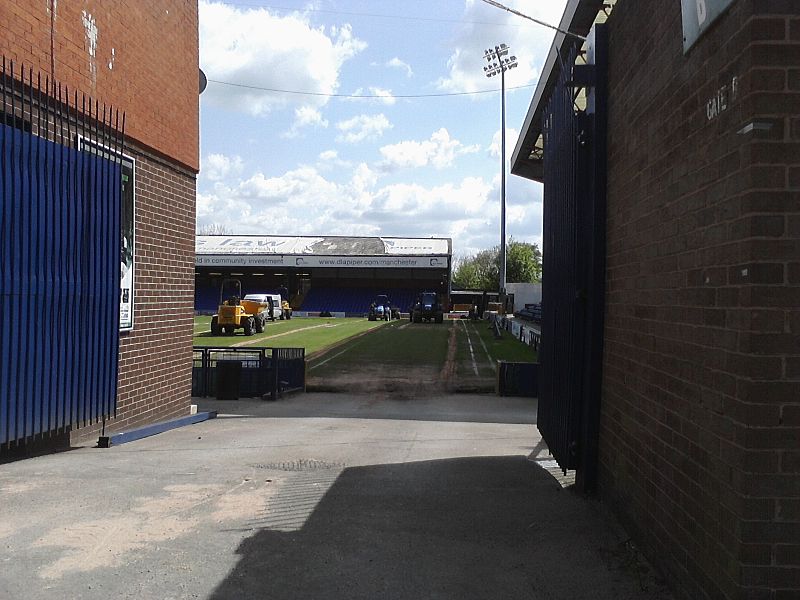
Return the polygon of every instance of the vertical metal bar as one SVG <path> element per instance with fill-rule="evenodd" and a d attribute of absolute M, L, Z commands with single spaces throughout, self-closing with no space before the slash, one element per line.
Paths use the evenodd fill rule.
<path fill-rule="evenodd" d="M 10 287 L 9 291 L 11 306 L 10 323 L 21 323 L 19 294 L 19 262 L 20 258 L 19 245 L 19 216 L 17 211 L 19 190 L 17 182 L 19 171 L 19 140 L 17 134 L 17 128 L 13 126 L 16 118 L 16 97 L 14 63 L 12 59 L 10 63 L 11 109 L 11 158 L 12 162 L 11 177 L 11 209 L 9 223 L 10 260 L 7 266 L 10 274 Z M 9 350 L 9 368 L 10 372 L 9 391 L 12 427 L 11 438 L 16 441 L 20 438 L 20 404 L 22 395 L 20 387 L 20 331 L 18 327 L 12 329 Z"/>
<path fill-rule="evenodd" d="M 608 32 L 606 24 L 596 24 L 593 29 L 590 61 L 595 67 L 595 85 L 587 99 L 587 111 L 593 115 L 593 142 L 589 168 L 591 172 L 591 206 L 588 212 L 590 246 L 587 253 L 589 258 L 587 324 L 587 355 L 585 375 L 586 389 L 582 419 L 582 436 L 585 442 L 581 459 L 583 469 L 576 481 L 584 490 L 595 490 L 598 484 L 598 466 L 603 357 L 606 259 L 606 197 L 607 175 L 607 104 Z"/>
<path fill-rule="evenodd" d="M 6 295 L 8 290 L 7 277 L 7 257 L 6 242 L 8 238 L 6 212 L 9 201 L 7 189 L 11 167 L 7 158 L 8 140 L 7 129 L 5 125 L 7 77 L 6 68 L 6 59 L 3 55 L 0 85 L 2 89 L 2 104 L 0 110 L 4 116 L 3 122 L 0 126 L 0 171 L 3 175 L 3 180 L 0 186 L 0 321 L 7 322 L 7 308 Z M 10 441 L 10 423 L 8 415 L 10 399 L 8 392 L 7 370 L 8 356 L 10 350 L 7 340 L 7 327 L 0 334 L 0 447 Z"/>
<path fill-rule="evenodd" d="M 50 413 L 52 417 L 49 431 L 57 430 L 63 424 L 63 399 L 68 392 L 66 382 L 69 375 L 72 371 L 70 362 L 65 359 L 69 356 L 65 341 L 69 334 L 68 321 L 65 317 L 71 308 L 71 300 L 69 296 L 70 282 L 66 266 L 70 250 L 66 245 L 65 226 L 69 223 L 65 217 L 68 207 L 61 201 L 60 188 L 63 172 L 56 152 L 55 129 L 51 137 L 50 128 L 50 121 L 56 118 L 55 106 L 56 84 L 55 79 L 47 78 L 45 115 L 46 123 L 46 175 L 49 186 L 47 197 L 53 225 L 53 244 L 56 251 L 51 260 L 55 293 L 53 299 L 57 326 L 53 328 L 52 354 L 55 367 L 53 371 L 55 392 L 51 400 Z"/>
<path fill-rule="evenodd" d="M 82 312 L 82 301 L 77 294 L 80 290 L 78 283 L 80 275 L 71 265 L 74 256 L 79 255 L 80 247 L 74 242 L 82 236 L 83 226 L 75 216 L 76 208 L 84 195 L 80 193 L 80 164 L 77 157 L 71 152 L 64 140 L 62 113 L 58 117 L 60 138 L 58 142 L 62 172 L 60 183 L 58 203 L 65 206 L 64 239 L 70 249 L 70 256 L 64 267 L 64 275 L 69 283 L 68 298 L 68 309 L 65 315 L 65 330 L 63 352 L 63 359 L 72 366 L 65 380 L 69 394 L 65 401 L 65 425 L 71 425 L 78 419 L 84 373 L 80 371 L 79 366 L 83 358 L 81 349 L 83 333 L 75 324 Z M 62 107 L 62 91 L 59 83 L 58 106 L 60 111 Z M 69 347 L 77 342 L 78 347 Z"/>
<path fill-rule="evenodd" d="M 42 153 L 46 151 L 46 141 L 41 137 L 42 123 L 42 83 L 41 72 L 37 74 L 36 97 L 36 135 L 32 140 L 35 145 L 36 153 L 35 169 L 37 185 L 37 196 L 40 208 L 39 214 L 42 239 L 42 254 L 40 258 L 41 270 L 41 293 L 43 300 L 43 306 L 49 306 L 47 315 L 50 319 L 45 318 L 45 324 L 40 332 L 41 346 L 40 350 L 42 366 L 39 377 L 41 381 L 40 414 L 39 433 L 42 435 L 50 429 L 49 404 L 54 396 L 52 386 L 52 375 L 54 371 L 52 363 L 52 344 L 49 338 L 52 333 L 52 275 L 49 268 L 51 263 L 50 258 L 54 251 L 52 244 L 52 225 L 48 208 L 45 170 L 43 169 Z"/>
<path fill-rule="evenodd" d="M 274 348 L 272 350 L 272 364 L 270 397 L 271 401 L 276 401 L 279 387 L 279 354 L 278 349 Z"/>
<path fill-rule="evenodd" d="M 29 67 L 29 83 L 26 95 L 25 82 L 25 70 L 21 72 L 21 86 L 23 108 L 21 112 L 25 158 L 25 169 L 23 203 L 28 206 L 28 216 L 29 220 L 27 240 L 27 252 L 29 256 L 29 271 L 24 275 L 28 283 L 28 293 L 23 296 L 28 306 L 41 306 L 39 283 L 39 246 L 41 242 L 41 234 L 38 216 L 38 195 L 34 193 L 33 144 L 33 137 L 25 131 L 25 114 L 32 116 L 32 68 Z M 41 325 L 42 317 L 41 311 L 29 311 L 25 325 L 28 343 L 28 360 L 26 364 L 26 386 L 28 393 L 26 400 L 26 437 L 33 436 L 36 432 L 37 409 L 41 400 L 41 385 L 40 381 L 41 365 L 40 345 L 42 329 Z"/>

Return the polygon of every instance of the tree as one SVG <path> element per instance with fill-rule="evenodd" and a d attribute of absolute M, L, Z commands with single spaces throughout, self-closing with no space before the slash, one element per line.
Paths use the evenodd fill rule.
<path fill-rule="evenodd" d="M 521 242 L 516 242 L 512 238 L 507 246 L 507 258 L 506 262 L 507 276 L 507 281 L 511 283 L 532 283 L 541 281 L 542 267 L 542 256 L 537 244 L 532 244 Z"/>
<path fill-rule="evenodd" d="M 226 225 L 218 223 L 210 223 L 212 224 L 201 225 L 203 226 L 198 225 L 197 230 L 197 235 L 227 235 L 231 234 L 231 232 Z"/>
<path fill-rule="evenodd" d="M 474 255 L 458 259 L 453 272 L 453 285 L 467 289 L 495 290 L 499 289 L 500 253 L 499 245 L 489 249 L 480 251 Z M 506 253 L 506 278 L 508 283 L 533 283 L 541 281 L 541 253 L 536 243 L 517 242 L 512 237 L 507 244 Z"/>

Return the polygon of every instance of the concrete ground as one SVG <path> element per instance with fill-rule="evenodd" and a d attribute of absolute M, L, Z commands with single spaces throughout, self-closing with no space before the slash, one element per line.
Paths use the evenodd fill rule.
<path fill-rule="evenodd" d="M 200 402 L 200 409 L 219 409 L 219 418 L 104 450 L 91 447 L 0 465 L 0 599 L 191 598 L 230 599 L 670 599 L 602 505 L 561 486 L 534 424 L 535 400 L 464 395 L 398 400 L 385 395 L 305 394 L 272 402 Z"/>

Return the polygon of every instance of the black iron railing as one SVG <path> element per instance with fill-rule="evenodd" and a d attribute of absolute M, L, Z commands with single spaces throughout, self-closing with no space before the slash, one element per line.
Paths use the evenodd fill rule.
<path fill-rule="evenodd" d="M 606 107 L 606 81 L 607 33 L 604 25 L 596 25 L 587 41 L 586 64 L 580 64 L 578 47 L 562 58 L 560 77 L 552 93 L 544 119 L 544 153 L 543 290 L 539 358 L 541 366 L 537 423 L 544 439 L 557 462 L 564 470 L 577 469 L 576 483 L 586 491 L 596 485 L 602 350 L 605 263 Z M 585 108 L 578 103 L 579 90 L 585 90 Z"/>
<path fill-rule="evenodd" d="M 305 390 L 305 348 L 231 348 L 193 347 L 192 395 L 196 397 L 216 396 L 221 399 L 230 399 L 256 397 L 274 400 L 283 392 Z"/>

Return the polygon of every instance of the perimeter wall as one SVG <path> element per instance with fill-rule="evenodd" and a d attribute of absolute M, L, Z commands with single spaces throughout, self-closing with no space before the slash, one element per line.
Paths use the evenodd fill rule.
<path fill-rule="evenodd" d="M 0 1 L 0 54 L 20 65 L 57 80 L 66 87 L 125 112 L 126 152 L 136 160 L 135 197 L 134 330 L 121 333 L 117 417 L 108 423 L 107 433 L 190 413 L 191 380 L 196 176 L 199 165 L 198 3 L 179 0 L 83 0 L 79 3 L 50 0 Z M 97 436 L 98 425 L 72 432 L 73 441 Z"/>
<path fill-rule="evenodd" d="M 600 445 L 600 491 L 630 527 L 646 553 L 686 598 L 800 598 L 800 220 L 800 4 L 791 0 L 737 0 L 686 55 L 682 47 L 681 2 L 619 0 L 610 19 L 607 303 Z"/>

